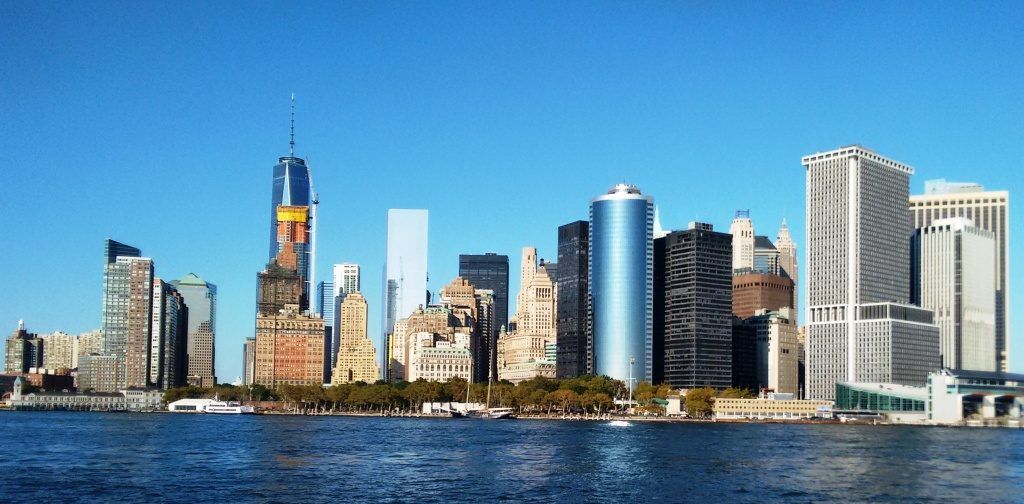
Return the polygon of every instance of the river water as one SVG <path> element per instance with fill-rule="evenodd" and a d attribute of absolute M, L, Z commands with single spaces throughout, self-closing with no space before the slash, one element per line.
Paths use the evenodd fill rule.
<path fill-rule="evenodd" d="M 619 428 L 602 422 L 518 421 L 333 417 L 246 416 L 49 412 L 0 412 L 2 442 L 0 502 L 118 501 L 129 502 L 450 502 L 454 501 L 565 502 L 932 502 L 937 501 L 1024 502 L 1024 430 L 828 425 L 641 423 Z"/>

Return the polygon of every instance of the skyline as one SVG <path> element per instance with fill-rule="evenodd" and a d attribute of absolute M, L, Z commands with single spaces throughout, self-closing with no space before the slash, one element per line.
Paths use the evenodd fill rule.
<path fill-rule="evenodd" d="M 6 120 L 0 128 L 0 155 L 7 166 L 27 165 L 42 176 L 13 177 L 0 204 L 13 225 L 2 276 L 14 287 L 0 294 L 0 330 L 10 331 L 22 317 L 31 332 L 85 332 L 101 326 L 102 268 L 98 252 L 106 237 L 140 248 L 162 278 L 180 278 L 192 272 L 218 286 L 217 375 L 224 383 L 241 374 L 240 349 L 245 338 L 253 335 L 254 275 L 265 265 L 266 199 L 275 160 L 288 154 L 289 94 L 297 93 L 296 155 L 309 161 L 321 200 L 316 282 L 327 280 L 333 263 L 352 262 L 363 266 L 371 336 L 380 333 L 381 295 L 377 273 L 384 263 L 387 208 L 424 208 L 430 212 L 429 287 L 434 294 L 458 274 L 458 255 L 494 252 L 516 258 L 522 246 L 537 246 L 539 257 L 556 260 L 557 226 L 587 218 L 587 202 L 620 181 L 632 182 L 654 198 L 665 229 L 682 230 L 690 220 L 706 221 L 725 233 L 736 209 L 750 209 L 756 233 L 773 238 L 783 217 L 788 220 L 802 265 L 806 263 L 803 156 L 857 143 L 914 166 L 910 194 L 922 194 L 925 179 L 971 181 L 1016 195 L 1021 188 L 1014 161 L 1020 158 L 1024 104 L 1015 93 L 1024 70 L 1022 55 L 992 49 L 1010 38 L 1021 13 L 986 17 L 987 33 L 967 32 L 979 12 L 956 12 L 960 27 L 916 25 L 896 39 L 892 5 L 850 22 L 864 31 L 863 46 L 820 37 L 830 28 L 767 10 L 768 20 L 811 28 L 800 34 L 780 35 L 749 18 L 749 39 L 712 38 L 716 29 L 744 30 L 719 18 L 761 7 L 713 9 L 704 25 L 687 24 L 684 14 L 661 8 L 604 7 L 571 22 L 559 7 L 547 7 L 552 20 L 488 18 L 491 22 L 417 40 L 417 16 L 385 8 L 339 21 L 331 49 L 355 45 L 366 53 L 335 61 L 309 44 L 329 28 L 304 11 L 274 21 L 308 27 L 307 39 L 233 52 L 239 61 L 220 61 L 181 27 L 204 16 L 174 13 L 163 28 L 154 12 L 118 33 L 114 17 L 80 47 L 81 27 L 63 25 L 61 33 L 34 33 L 33 6 L 4 6 L 18 21 L 0 38 L 4 62 L 18 69 L 0 91 Z M 121 42 L 122 82 L 101 74 L 116 56 L 92 55 L 104 38 Z M 276 15 L 262 12 L 219 35 L 239 44 Z M 646 34 L 636 40 L 609 32 L 580 36 L 611 15 Z M 1011 370 L 1024 368 L 1024 345 L 1019 322 L 1012 327 Z M 823 56 L 867 64 L 869 72 L 858 80 L 842 63 L 816 67 Z M 371 50 L 381 32 L 408 37 L 393 42 L 391 54 Z M 190 59 L 218 66 L 215 74 L 181 73 Z M 502 35 L 531 34 L 521 46 L 486 36 L 496 24 Z M 298 78 L 277 73 L 281 62 L 317 69 Z M 217 77 L 221 73 L 252 72 L 251 88 Z M 443 61 L 416 61 L 425 51 L 461 50 Z M 1022 313 L 1020 281 L 1011 282 L 1011 313 Z M 475 228 L 479 208 L 490 208 L 497 224 Z M 1021 236 L 1021 212 L 1011 203 L 1011 235 Z M 1011 265 L 1023 265 L 1021 247 L 1011 242 Z M 568 45 L 553 31 L 559 18 L 566 23 Z M 517 275 L 510 275 L 510 298 L 520 290 Z M 77 7 L 54 13 L 71 22 Z M 755 44 L 764 33 L 772 35 L 768 49 Z M 181 55 L 161 53 L 180 43 Z M 881 78 L 895 72 L 905 84 Z M 495 190 L 474 192 L 475 183 Z"/>

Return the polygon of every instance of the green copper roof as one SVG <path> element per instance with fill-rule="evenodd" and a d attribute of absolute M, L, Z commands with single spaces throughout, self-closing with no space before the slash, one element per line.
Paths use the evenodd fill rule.
<path fill-rule="evenodd" d="M 177 281 L 178 285 L 189 285 L 206 286 L 207 282 L 193 273 L 189 273 Z"/>

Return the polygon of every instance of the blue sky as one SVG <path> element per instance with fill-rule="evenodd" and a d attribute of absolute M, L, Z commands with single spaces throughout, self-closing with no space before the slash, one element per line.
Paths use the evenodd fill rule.
<path fill-rule="evenodd" d="M 430 271 L 433 290 L 456 276 L 458 253 L 504 252 L 517 272 L 520 247 L 535 244 L 541 257 L 555 257 L 556 226 L 586 217 L 589 198 L 626 179 L 654 196 L 666 228 L 680 228 L 697 218 L 726 231 L 735 209 L 750 209 L 758 233 L 774 237 L 780 220 L 787 217 L 799 246 L 804 246 L 804 179 L 800 156 L 857 142 L 916 167 L 913 193 L 929 178 L 975 181 L 1020 195 L 1024 146 L 1024 10 L 1017 4 L 808 3 L 516 2 L 507 3 L 366 2 L 314 5 L 176 4 L 3 2 L 1 6 L 0 157 L 4 183 L 0 205 L 7 237 L 0 249 L 0 330 L 12 330 L 20 317 L 35 332 L 90 330 L 100 325 L 103 241 L 107 236 L 140 247 L 166 280 L 194 272 L 218 285 L 217 372 L 223 382 L 241 373 L 241 341 L 254 333 L 255 276 L 265 260 L 271 167 L 287 151 L 289 93 L 297 94 L 297 154 L 310 160 L 320 197 L 319 272 L 343 260 L 363 264 L 363 286 L 371 305 L 371 333 L 378 330 L 387 207 L 430 209 Z M 1013 369 L 1024 369 L 1022 246 L 1013 242 Z M 1011 237 L 1023 237 L 1020 204 L 1014 200 Z"/>

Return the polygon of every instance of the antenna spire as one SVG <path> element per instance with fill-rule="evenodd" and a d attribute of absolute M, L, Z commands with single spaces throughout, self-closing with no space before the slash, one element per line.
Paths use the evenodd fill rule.
<path fill-rule="evenodd" d="M 290 156 L 294 158 L 294 152 L 295 140 L 294 142 L 295 130 L 294 126 L 295 124 L 295 96 L 293 92 L 291 95 L 291 120 L 290 147 Z"/>

